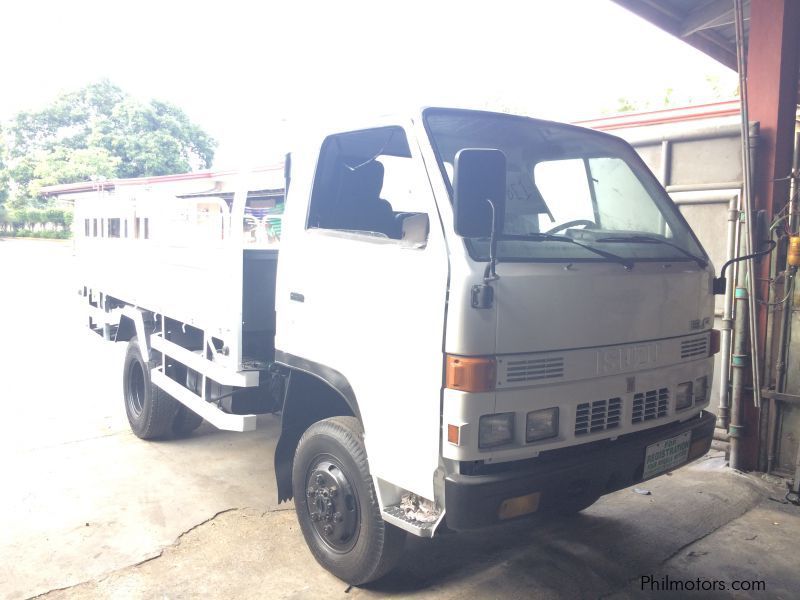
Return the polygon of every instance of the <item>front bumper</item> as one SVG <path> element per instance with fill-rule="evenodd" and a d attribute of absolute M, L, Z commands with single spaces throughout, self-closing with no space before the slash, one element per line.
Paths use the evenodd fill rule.
<path fill-rule="evenodd" d="M 646 447 L 652 444 L 691 431 L 691 442 L 687 463 L 705 454 L 711 445 L 715 423 L 714 415 L 704 411 L 695 418 L 622 436 L 615 440 L 569 447 L 550 453 L 544 452 L 538 458 L 486 466 L 486 472 L 477 474 L 450 474 L 445 479 L 445 502 L 447 527 L 456 530 L 471 529 L 491 525 L 501 521 L 499 514 L 502 503 L 508 499 L 539 492 L 538 512 L 554 509 L 578 496 L 590 498 L 606 494 L 642 481 Z"/>

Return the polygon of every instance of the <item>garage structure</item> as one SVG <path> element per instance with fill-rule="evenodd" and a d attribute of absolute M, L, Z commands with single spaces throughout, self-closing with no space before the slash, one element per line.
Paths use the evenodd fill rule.
<path fill-rule="evenodd" d="M 798 451 L 800 435 L 800 319 L 798 315 L 799 298 L 794 285 L 796 268 L 786 263 L 789 238 L 797 234 L 798 220 L 797 193 L 798 189 L 797 130 L 800 10 L 800 4 L 795 0 L 634 0 L 613 0 L 618 4 L 735 70 L 741 61 L 747 82 L 742 94 L 744 113 L 750 122 L 757 124 L 758 134 L 749 145 L 751 209 L 752 217 L 762 210 L 766 222 L 774 225 L 772 229 L 777 248 L 771 255 L 757 259 L 753 267 L 753 282 L 755 339 L 749 357 L 739 356 L 733 360 L 755 359 L 755 387 L 750 377 L 744 386 L 738 419 L 728 428 L 738 450 L 733 465 L 746 470 L 761 470 L 794 477 L 796 487 L 800 478 L 800 458 Z M 745 232 L 757 222 L 740 209 Z"/>

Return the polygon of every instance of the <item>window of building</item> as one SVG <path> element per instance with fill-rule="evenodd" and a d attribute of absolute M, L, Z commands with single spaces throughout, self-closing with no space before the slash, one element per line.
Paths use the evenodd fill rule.
<path fill-rule="evenodd" d="M 107 237 L 112 238 L 120 238 L 120 229 L 121 223 L 119 218 L 109 218 L 108 221 Z"/>

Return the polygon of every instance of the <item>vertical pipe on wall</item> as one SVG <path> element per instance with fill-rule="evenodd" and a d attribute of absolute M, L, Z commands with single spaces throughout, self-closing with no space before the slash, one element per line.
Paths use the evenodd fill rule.
<path fill-rule="evenodd" d="M 730 468 L 741 469 L 742 463 L 740 449 L 740 440 L 743 428 L 741 407 L 747 361 L 747 338 L 749 319 L 748 310 L 749 306 L 747 289 L 739 284 L 734 292 L 736 307 L 734 326 L 734 345 L 732 357 L 731 396 L 731 412 L 729 429 L 730 439 Z"/>
<path fill-rule="evenodd" d="M 731 344 L 733 324 L 733 293 L 734 281 L 733 277 L 728 277 L 726 282 L 721 333 L 721 347 L 719 385 L 719 401 L 717 423 L 717 427 L 727 430 L 730 420 L 730 404 L 729 385 Z M 740 194 L 729 201 L 728 212 L 728 220 L 726 246 L 726 261 L 736 257 L 737 253 L 736 239 L 740 210 L 738 205 Z"/>
<path fill-rule="evenodd" d="M 736 34 L 737 63 L 740 83 L 743 173 L 744 185 L 744 205 L 746 217 L 746 232 L 747 253 L 756 252 L 753 233 L 754 225 L 754 214 L 752 202 L 751 169 L 747 83 L 747 75 L 744 51 L 744 17 L 742 0 L 734 0 L 734 11 Z M 755 349 L 758 341 L 755 287 L 755 263 L 753 259 L 748 259 L 746 268 L 747 272 L 746 284 L 749 301 L 749 332 Z M 760 406 L 761 395 L 758 351 L 752 353 L 751 362 L 751 369 L 753 392 L 753 398 L 755 406 Z"/>

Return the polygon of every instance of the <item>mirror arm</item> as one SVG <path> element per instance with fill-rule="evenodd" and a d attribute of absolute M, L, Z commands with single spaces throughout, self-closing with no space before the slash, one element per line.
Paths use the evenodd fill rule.
<path fill-rule="evenodd" d="M 492 211 L 492 219 L 489 252 L 489 262 L 484 277 L 484 282 L 487 283 L 500 279 L 496 272 L 497 256 L 496 258 L 497 246 L 496 210 L 495 204 L 490 198 L 485 201 L 487 201 L 491 207 Z"/>
<path fill-rule="evenodd" d="M 721 295 L 725 294 L 726 286 L 727 282 L 725 274 L 727 268 L 731 265 L 738 262 L 751 259 L 769 254 L 776 248 L 777 244 L 776 240 L 768 240 L 764 242 L 770 246 L 767 249 L 731 259 L 724 263 L 721 269 L 719 277 L 714 278 L 713 282 L 712 291 L 714 295 Z"/>

